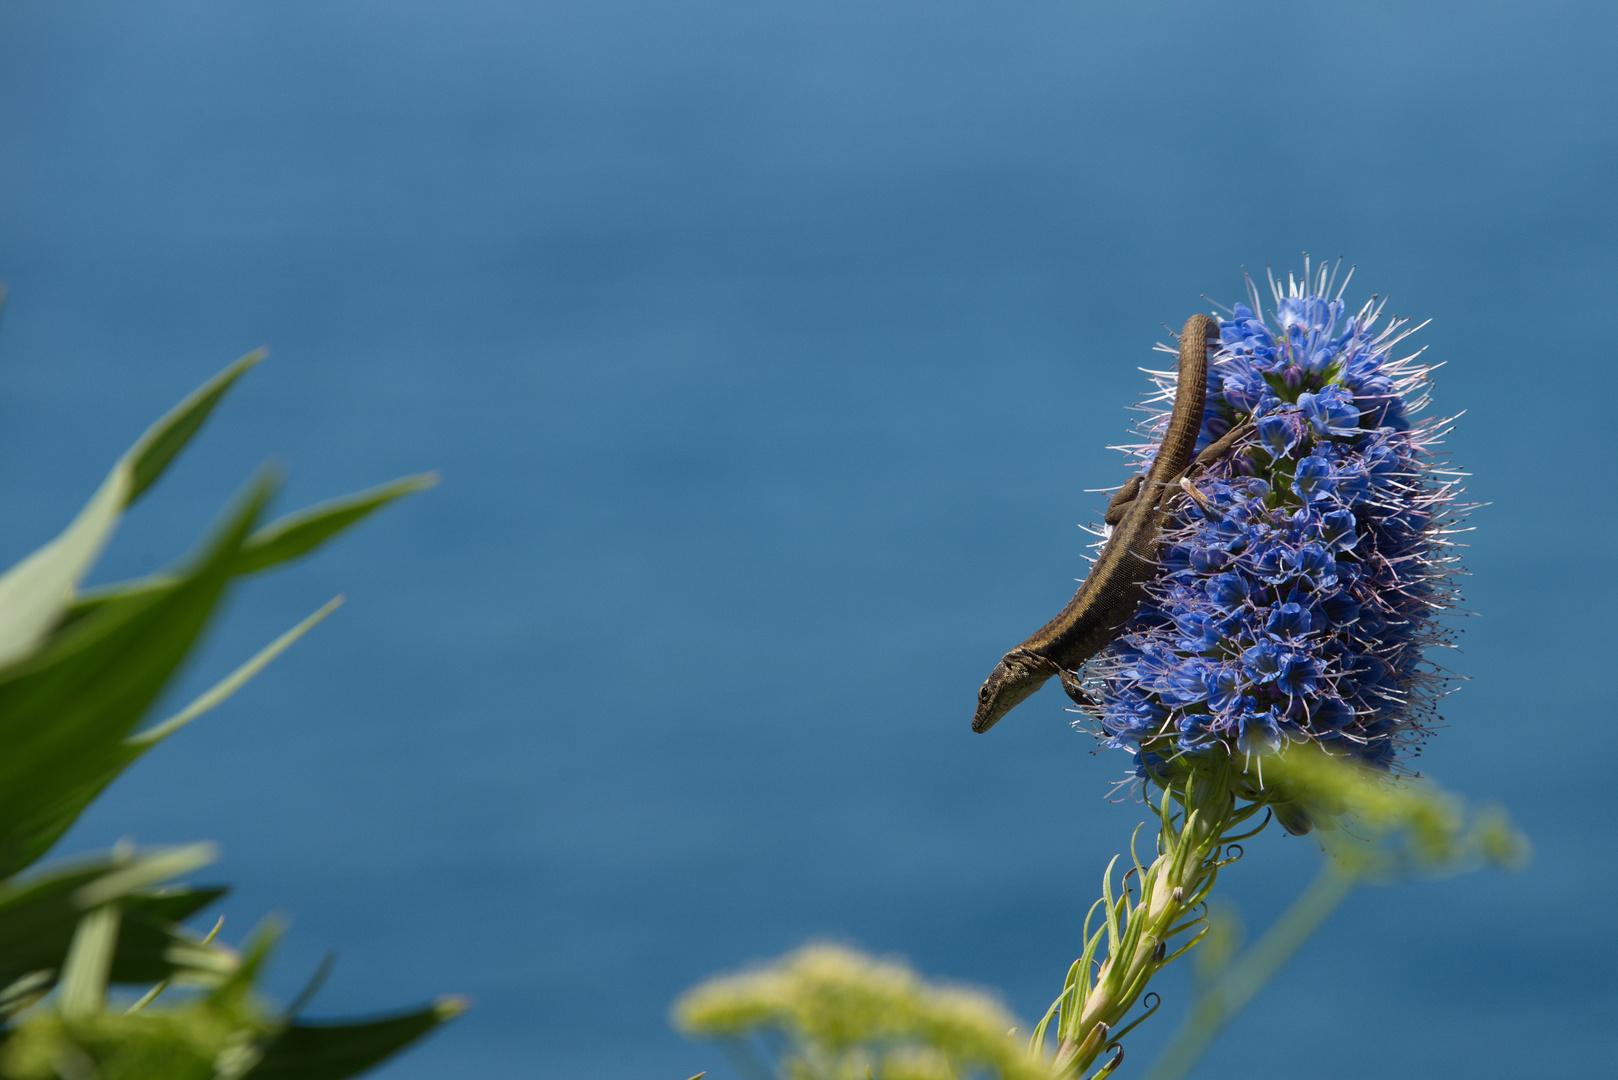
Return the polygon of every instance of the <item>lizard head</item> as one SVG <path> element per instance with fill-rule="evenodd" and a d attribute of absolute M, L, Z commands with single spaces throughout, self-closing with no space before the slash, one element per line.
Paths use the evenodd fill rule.
<path fill-rule="evenodd" d="M 974 732 L 984 733 L 1016 706 L 1036 692 L 1046 681 L 1060 670 L 1057 664 L 1029 650 L 1019 647 L 1002 658 L 978 691 L 978 702 L 972 725 Z"/>

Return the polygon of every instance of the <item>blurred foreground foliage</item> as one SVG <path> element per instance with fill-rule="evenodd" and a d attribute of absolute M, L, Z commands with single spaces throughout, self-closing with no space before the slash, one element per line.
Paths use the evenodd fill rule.
<path fill-rule="evenodd" d="M 1448 875 L 1485 866 L 1520 867 L 1528 857 L 1527 842 L 1498 807 L 1472 809 L 1428 782 L 1398 779 L 1303 743 L 1223 763 L 1225 791 L 1245 790 L 1253 801 L 1236 818 L 1277 805 L 1311 821 L 1323 851 L 1323 870 L 1298 900 L 1252 947 L 1243 951 L 1231 917 L 1202 903 L 1166 937 L 1143 939 L 1139 928 L 1153 917 L 1153 884 L 1188 859 L 1201 860 L 1207 880 L 1242 856 L 1238 847 L 1221 837 L 1190 853 L 1184 838 L 1195 831 L 1196 778 L 1186 776 L 1181 814 L 1171 812 L 1172 785 L 1164 790 L 1158 860 L 1149 868 L 1138 861 L 1117 878 L 1117 859 L 1108 867 L 1092 917 L 1101 911 L 1100 927 L 1084 927 L 1084 954 L 1071 965 L 1063 990 L 1027 1040 L 1016 1038 L 1014 1018 L 981 992 L 928 984 L 897 962 L 876 960 L 842 946 L 811 946 L 753 971 L 715 978 L 688 991 L 673 1006 L 673 1023 L 686 1034 L 718 1041 L 738 1071 L 751 1080 L 965 1080 L 968 1076 L 1021 1080 L 1110 1076 L 1123 1061 L 1123 1037 L 1158 1009 L 1158 995 L 1147 994 L 1144 1011 L 1123 1024 L 1154 970 L 1198 946 L 1197 992 L 1183 1023 L 1149 1073 L 1149 1080 L 1179 1080 L 1217 1034 L 1357 885 L 1390 883 L 1408 875 Z M 1105 1022 L 1093 1021 L 1094 999 L 1104 997 L 1117 1016 Z M 1134 968 L 1135 954 L 1141 954 L 1140 973 L 1115 986 L 1108 972 Z M 1171 951 L 1167 942 L 1182 933 L 1186 942 Z"/>
<path fill-rule="evenodd" d="M 152 426 L 114 468 L 66 530 L 0 577 L 0 1074 L 16 1080 L 339 1080 L 367 1070 L 462 1010 L 461 1002 L 447 998 L 408 1012 L 345 1023 L 307 1023 L 295 1015 L 318 985 L 319 975 L 292 1008 L 278 1009 L 255 988 L 278 935 L 274 926 L 261 927 L 240 953 L 183 925 L 226 891 L 172 884 L 213 858 L 208 845 L 155 849 L 129 848 L 31 870 L 106 786 L 154 745 L 220 703 L 338 605 L 334 598 L 173 716 L 148 727 L 149 713 L 203 633 L 233 580 L 298 558 L 390 501 L 433 484 L 433 476 L 410 477 L 269 522 L 264 519 L 279 480 L 269 469 L 252 478 L 193 552 L 169 571 L 86 591 L 80 587 L 125 511 L 155 483 L 235 381 L 262 357 L 255 352 L 225 369 Z M 115 1008 L 108 992 L 119 986 L 132 988 Z"/>
<path fill-rule="evenodd" d="M 810 945 L 767 968 L 712 980 L 686 993 L 674 1006 L 675 1025 L 687 1033 L 722 1040 L 741 1071 L 758 1076 L 772 1075 L 749 1038 L 771 1032 L 787 1039 L 773 1074 L 787 1080 L 863 1080 L 871 1075 L 891 1080 L 947 1080 L 986 1073 L 1010 1080 L 1048 1080 L 1061 1075 L 1014 1036 L 1012 1016 L 994 999 L 972 989 L 929 984 L 900 963 L 873 959 L 841 946 Z"/>

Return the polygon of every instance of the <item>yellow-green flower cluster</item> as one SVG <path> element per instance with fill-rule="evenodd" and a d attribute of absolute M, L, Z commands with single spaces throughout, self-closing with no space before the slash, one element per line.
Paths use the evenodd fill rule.
<path fill-rule="evenodd" d="M 721 1039 L 739 1039 L 773 1030 L 786 1036 L 792 1046 L 781 1059 L 781 1075 L 798 1080 L 954 1080 L 978 1074 L 1012 1080 L 1049 1080 L 1057 1074 L 1045 1060 L 1032 1054 L 1012 1032 L 1015 1022 L 998 1002 L 976 990 L 927 983 L 900 962 L 877 960 L 840 946 L 814 945 L 798 951 L 763 969 L 713 979 L 689 991 L 674 1004 L 674 1024 L 688 1034 Z"/>

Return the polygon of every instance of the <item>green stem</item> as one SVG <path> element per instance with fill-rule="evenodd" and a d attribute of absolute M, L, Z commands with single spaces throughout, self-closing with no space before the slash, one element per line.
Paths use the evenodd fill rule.
<path fill-rule="evenodd" d="M 1224 837 L 1246 821 L 1251 811 L 1238 810 L 1232 787 L 1236 775 L 1228 759 L 1218 758 L 1165 785 L 1161 800 L 1157 858 L 1144 869 L 1130 850 L 1134 868 L 1127 872 L 1116 896 L 1112 886 L 1116 857 L 1103 876 L 1103 926 L 1091 934 L 1087 920 L 1083 955 L 1070 971 L 1066 986 L 1034 1033 L 1031 1048 L 1042 1053 L 1053 1027 L 1058 1041 L 1053 1063 L 1066 1077 L 1084 1077 L 1103 1055 L 1118 1050 L 1116 1039 L 1135 1025 L 1123 1025 L 1153 976 L 1200 939 L 1199 920 L 1188 916 L 1211 887 L 1221 865 Z M 1106 958 L 1091 972 L 1104 934 Z M 1191 939 L 1171 950 L 1170 939 L 1188 933 Z M 1096 1073 L 1092 1080 L 1111 1072 L 1115 1060 Z M 1138 881 L 1131 887 L 1129 877 L 1138 873 Z"/>
<path fill-rule="evenodd" d="M 1315 879 L 1284 914 L 1194 1003 L 1181 1027 L 1151 1066 L 1144 1080 L 1181 1080 L 1219 1032 L 1250 1000 L 1320 926 L 1357 883 L 1359 876 L 1330 858 Z"/>

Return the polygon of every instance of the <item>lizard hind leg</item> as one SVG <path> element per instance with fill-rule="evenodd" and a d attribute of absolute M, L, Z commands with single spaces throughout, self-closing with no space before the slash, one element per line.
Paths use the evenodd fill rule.
<path fill-rule="evenodd" d="M 1138 474 L 1130 478 L 1111 499 L 1105 512 L 1103 520 L 1108 526 L 1115 526 L 1121 522 L 1128 509 L 1140 492 L 1144 479 L 1143 475 Z"/>

